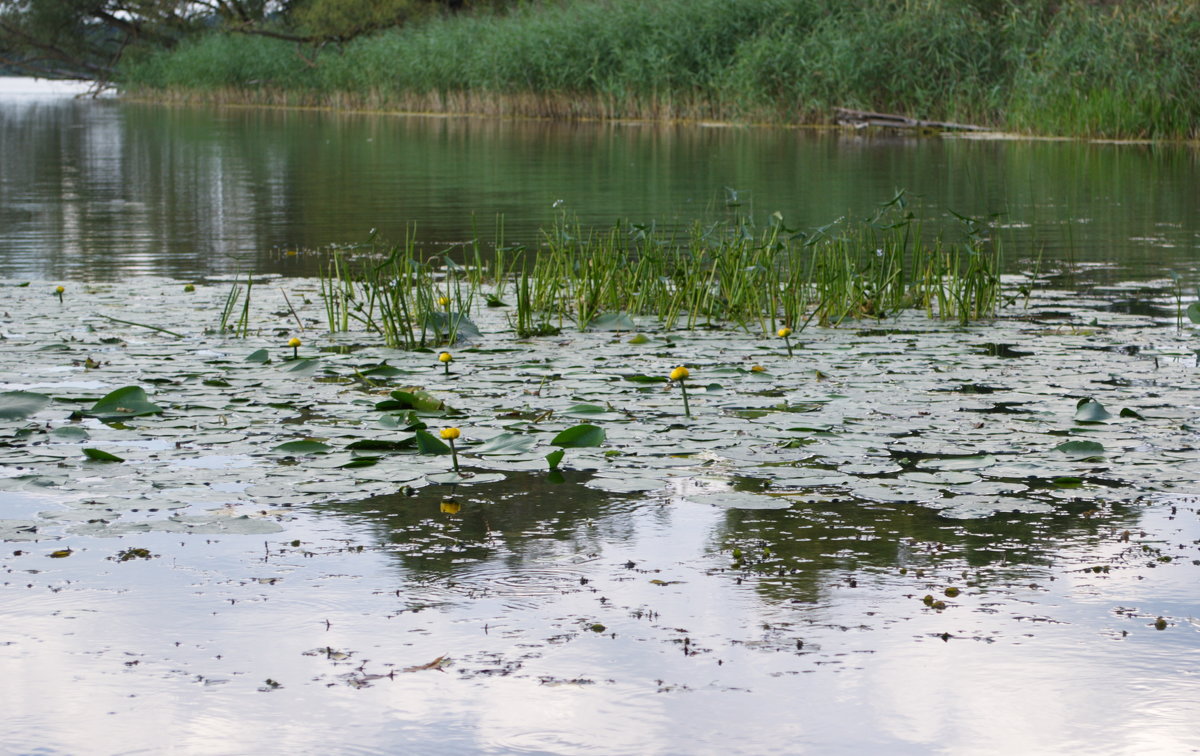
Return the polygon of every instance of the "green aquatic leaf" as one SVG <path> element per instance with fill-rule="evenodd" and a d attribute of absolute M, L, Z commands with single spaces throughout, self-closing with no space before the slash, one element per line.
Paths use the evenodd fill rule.
<path fill-rule="evenodd" d="M 565 450 L 562 449 L 558 449 L 546 455 L 545 457 L 551 470 L 558 470 L 560 464 L 565 454 Z"/>
<path fill-rule="evenodd" d="M 360 373 L 364 376 L 372 378 L 389 378 L 412 372 L 400 369 L 389 365 L 385 361 L 377 365 L 368 369 L 361 370 Z"/>
<path fill-rule="evenodd" d="M 78 414 L 94 417 L 106 422 L 114 420 L 157 414 L 161 414 L 163 409 L 149 401 L 146 393 L 140 386 L 127 386 L 111 392 L 97 401 L 91 409 Z"/>
<path fill-rule="evenodd" d="M 655 376 L 633 373 L 635 374 L 623 374 L 622 376 L 624 380 L 637 383 L 664 383 L 669 381 L 668 377 L 664 375 L 659 376 Z"/>
<path fill-rule="evenodd" d="M 1074 418 L 1076 422 L 1083 423 L 1100 423 L 1112 418 L 1112 414 L 1107 411 L 1099 401 L 1089 398 L 1079 400 Z"/>
<path fill-rule="evenodd" d="M 415 439 L 419 454 L 431 454 L 440 455 L 451 454 L 451 448 L 444 442 L 427 431 L 423 430 L 415 430 Z"/>
<path fill-rule="evenodd" d="M 310 454 L 325 453 L 331 450 L 330 446 L 321 442 L 309 439 L 286 442 L 278 445 L 272 450 L 291 454 Z"/>
<path fill-rule="evenodd" d="M 1131 408 L 1123 408 L 1118 415 L 1121 417 L 1142 420 L 1146 419 L 1139 413 Z"/>
<path fill-rule="evenodd" d="M 629 331 L 634 330 L 635 325 L 631 317 L 627 313 L 619 312 L 614 313 L 606 313 L 599 315 L 587 323 L 586 330 L 597 331 Z"/>
<path fill-rule="evenodd" d="M 39 393 L 23 391 L 0 392 L 0 419 L 5 420 L 22 419 L 39 411 L 51 402 L 51 397 Z"/>
<path fill-rule="evenodd" d="M 376 409 L 383 411 L 410 409 L 425 412 L 436 412 L 445 409 L 445 403 L 422 390 L 408 391 L 397 390 L 390 393 L 391 399 L 375 404 Z"/>
<path fill-rule="evenodd" d="M 482 455 L 514 455 L 525 454 L 532 450 L 536 443 L 536 439 L 531 436 L 517 433 L 507 432 L 498 435 L 477 446 L 470 449 L 472 453 Z"/>
<path fill-rule="evenodd" d="M 568 448 L 597 447 L 605 442 L 606 432 L 598 426 L 587 424 L 580 424 L 566 429 L 555 436 L 551 441 L 552 445 Z"/>
<path fill-rule="evenodd" d="M 53 430 L 50 435 L 57 439 L 68 441 L 80 441 L 89 439 L 90 435 L 85 429 L 77 426 L 61 426 Z"/>
<path fill-rule="evenodd" d="M 411 438 L 397 440 L 375 439 L 363 439 L 348 444 L 346 448 L 349 450 L 362 451 L 399 451 L 412 449 L 416 444 L 415 439 Z"/>
<path fill-rule="evenodd" d="M 82 451 L 85 456 L 94 461 L 105 462 L 124 462 L 124 459 L 99 449 L 91 448 L 85 448 Z"/>
<path fill-rule="evenodd" d="M 1187 316 L 1192 323 L 1196 324 L 1200 324 L 1200 302 L 1193 302 L 1187 307 L 1186 312 Z"/>
<path fill-rule="evenodd" d="M 379 461 L 381 457 L 371 457 L 365 456 L 355 458 L 348 462 L 337 466 L 341 469 L 354 469 L 375 466 Z"/>
<path fill-rule="evenodd" d="M 1096 459 L 1102 457 L 1105 451 L 1104 446 L 1098 442 L 1090 441 L 1069 441 L 1056 446 L 1055 450 L 1074 460 L 1080 461 Z"/>
<path fill-rule="evenodd" d="M 244 361 L 253 363 L 266 364 L 271 361 L 268 349 L 258 349 L 243 359 Z"/>

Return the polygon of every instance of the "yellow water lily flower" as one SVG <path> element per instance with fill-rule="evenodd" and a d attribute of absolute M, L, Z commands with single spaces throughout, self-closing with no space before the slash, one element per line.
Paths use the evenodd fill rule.
<path fill-rule="evenodd" d="M 451 302 L 450 298 L 446 296 L 440 296 L 437 301 L 438 306 L 443 308 L 447 308 L 450 306 Z"/>
<path fill-rule="evenodd" d="M 441 430 L 440 435 L 443 440 L 451 440 L 458 439 L 461 434 L 460 429 L 455 427 L 449 427 Z"/>
<path fill-rule="evenodd" d="M 792 334 L 793 330 L 789 327 L 784 326 L 777 330 L 777 337 L 786 339 Z"/>
<path fill-rule="evenodd" d="M 448 352 L 441 352 L 438 357 L 439 362 L 446 363 L 450 363 L 453 359 L 452 355 Z"/>
<path fill-rule="evenodd" d="M 302 343 L 300 339 L 296 337 L 293 337 L 289 339 L 287 346 L 295 348 L 299 347 Z"/>
<path fill-rule="evenodd" d="M 672 370 L 669 376 L 671 381 L 679 381 L 689 377 L 689 371 L 686 367 L 680 366 Z"/>

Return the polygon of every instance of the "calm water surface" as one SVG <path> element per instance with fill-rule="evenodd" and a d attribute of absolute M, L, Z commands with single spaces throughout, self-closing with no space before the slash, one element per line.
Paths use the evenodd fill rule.
<path fill-rule="evenodd" d="M 1191 267 L 1200 247 L 1200 161 L 1192 147 L 867 136 L 790 129 L 511 121 L 230 108 L 184 108 L 32 94 L 25 80 L 0 80 L 0 276 L 105 280 L 143 273 L 187 278 L 250 270 L 298 275 L 315 273 L 316 258 L 279 252 L 364 240 L 373 228 L 389 239 L 403 239 L 409 228 L 431 252 L 474 238 L 492 243 L 497 217 L 503 216 L 508 241 L 531 242 L 564 211 L 586 225 L 607 226 L 618 221 L 678 227 L 739 212 L 761 222 L 777 210 L 793 228 L 812 229 L 843 216 L 858 217 L 905 188 L 933 227 L 955 225 L 950 211 L 977 217 L 997 215 L 1012 267 L 1028 267 L 1029 260 L 1095 262 L 1121 267 L 1111 277 L 1151 277 Z"/>

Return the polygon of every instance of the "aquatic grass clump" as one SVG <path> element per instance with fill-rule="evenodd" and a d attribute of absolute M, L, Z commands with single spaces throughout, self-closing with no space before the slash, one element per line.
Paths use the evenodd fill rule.
<path fill-rule="evenodd" d="M 763 230 L 742 219 L 693 226 L 680 234 L 659 235 L 647 227 L 618 224 L 608 230 L 585 230 L 561 217 L 537 250 L 501 251 L 485 262 L 476 246 L 474 264 L 464 267 L 446 255 L 417 260 L 411 243 L 382 251 L 373 244 L 354 249 L 351 262 L 345 249 L 332 251 L 321 287 L 331 331 L 348 331 L 352 321 L 381 334 L 389 347 L 411 349 L 454 344 L 462 333 L 478 334 L 467 314 L 476 295 L 491 303 L 512 283 L 517 303 L 509 321 L 519 338 L 555 335 L 570 322 L 580 330 L 634 330 L 634 317 L 650 316 L 666 328 L 733 327 L 782 337 L 791 356 L 790 334 L 809 325 L 836 326 L 848 319 L 879 319 L 904 309 L 924 309 L 929 316 L 967 323 L 994 315 L 1000 298 L 1000 252 L 987 224 L 960 216 L 964 239 L 954 242 L 927 237 L 901 191 L 862 223 L 837 222 L 808 233 L 786 228 L 777 213 Z"/>
<path fill-rule="evenodd" d="M 411 350 L 425 348 L 432 345 L 454 345 L 463 331 L 474 331 L 475 327 L 468 316 L 481 285 L 483 265 L 475 248 L 476 264 L 469 267 L 458 265 L 446 255 L 421 259 L 417 257 L 412 233 L 403 244 L 387 245 L 372 238 L 367 243 L 332 249 L 322 272 L 320 290 L 330 332 L 347 332 L 355 322 L 370 332 L 380 333 L 388 347 Z"/>

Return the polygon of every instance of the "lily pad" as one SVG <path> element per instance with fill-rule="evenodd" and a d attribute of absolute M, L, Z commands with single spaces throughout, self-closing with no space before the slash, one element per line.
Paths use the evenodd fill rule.
<path fill-rule="evenodd" d="M 278 445 L 272 451 L 282 452 L 290 454 L 310 454 L 325 453 L 331 450 L 332 447 L 324 443 L 309 439 L 286 442 Z"/>
<path fill-rule="evenodd" d="M 688 500 L 698 504 L 704 504 L 731 509 L 756 510 L 774 510 L 789 509 L 793 504 L 785 498 L 741 491 L 733 491 L 687 496 Z"/>
<path fill-rule="evenodd" d="M 587 330 L 598 331 L 632 331 L 636 327 L 633 320 L 627 313 L 618 312 L 616 313 L 604 313 L 592 319 L 587 325 Z"/>
<path fill-rule="evenodd" d="M 1085 398 L 1078 401 L 1074 418 L 1076 422 L 1083 423 L 1100 423 L 1110 419 L 1114 416 L 1106 410 L 1100 402 L 1090 398 Z"/>
<path fill-rule="evenodd" d="M 125 462 L 123 458 L 117 456 L 99 449 L 93 448 L 85 448 L 82 451 L 85 456 L 93 461 L 106 462 Z"/>
<path fill-rule="evenodd" d="M 36 413 L 50 403 L 51 397 L 38 393 L 23 391 L 0 392 L 0 420 L 19 420 Z"/>
<path fill-rule="evenodd" d="M 581 424 L 566 429 L 555 436 L 551 441 L 552 445 L 568 448 L 597 447 L 604 443 L 606 436 L 605 430 L 595 425 Z"/>
<path fill-rule="evenodd" d="M 536 444 L 536 439 L 529 435 L 507 432 L 498 435 L 477 446 L 470 449 L 472 453 L 480 455 L 518 455 L 530 452 Z"/>
<path fill-rule="evenodd" d="M 1055 450 L 1069 458 L 1080 461 L 1096 459 L 1103 457 L 1105 450 L 1104 446 L 1098 442 L 1088 441 L 1071 441 L 1056 445 Z"/>
<path fill-rule="evenodd" d="M 149 401 L 146 392 L 140 386 L 126 386 L 110 393 L 98 400 L 92 408 L 79 414 L 98 418 L 104 422 L 162 413 L 163 409 Z"/>
<path fill-rule="evenodd" d="M 421 454 L 427 454 L 444 455 L 453 453 L 451 448 L 441 440 L 424 430 L 417 430 L 415 433 L 415 438 L 418 451 Z"/>

